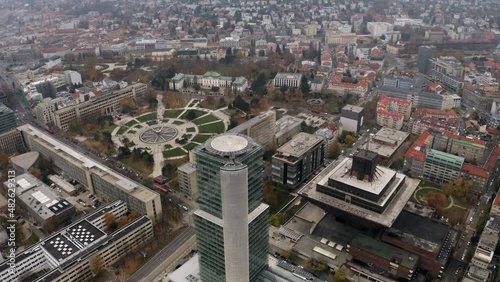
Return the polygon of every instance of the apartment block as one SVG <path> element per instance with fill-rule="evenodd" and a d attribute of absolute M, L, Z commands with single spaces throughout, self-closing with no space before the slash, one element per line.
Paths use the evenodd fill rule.
<path fill-rule="evenodd" d="M 426 156 L 426 152 L 433 139 L 433 137 L 428 131 L 424 131 L 412 145 L 405 154 L 404 166 L 404 170 L 409 172 L 410 176 L 419 178 L 423 177 L 424 168 Z"/>
<path fill-rule="evenodd" d="M 195 201 L 198 197 L 198 191 L 196 171 L 196 167 L 194 163 L 188 162 L 178 167 L 178 175 L 180 192 L 190 199 Z"/>
<path fill-rule="evenodd" d="M 458 134 L 458 130 L 460 126 L 460 121 L 461 117 L 453 110 L 448 111 L 435 109 L 425 108 L 419 108 L 413 113 L 412 118 L 408 124 L 408 130 L 410 133 L 419 135 L 426 131 L 430 131 L 439 133 L 443 133 L 447 131 L 454 134 Z"/>
<path fill-rule="evenodd" d="M 0 133 L 2 133 L 10 130 L 16 127 L 17 125 L 15 113 L 9 108 L 3 104 L 0 103 Z"/>
<path fill-rule="evenodd" d="M 293 137 L 291 141 L 279 148 L 272 158 L 272 177 L 273 181 L 287 186 L 291 188 L 295 188 L 298 186 L 323 165 L 325 154 L 325 142 L 323 137 L 318 136 L 305 133 L 299 133 Z"/>
<path fill-rule="evenodd" d="M 432 148 L 438 150 L 459 156 L 464 157 L 467 162 L 474 161 L 476 162 L 482 159 L 486 149 L 486 143 L 481 140 L 476 140 L 458 135 L 457 135 L 447 131 L 441 134 L 436 134 L 433 139 Z"/>
<path fill-rule="evenodd" d="M 435 59 L 431 59 L 431 68 L 430 75 L 433 79 L 437 81 L 447 90 L 453 93 L 457 93 L 463 86 L 463 82 L 464 70 L 461 64 L 455 57 L 451 56 L 444 56 Z"/>
<path fill-rule="evenodd" d="M 460 177 L 462 168 L 464 162 L 464 158 L 443 152 L 432 149 L 427 151 L 424 167 L 423 175 L 423 179 L 432 182 L 442 184 L 458 179 Z"/>
<path fill-rule="evenodd" d="M 5 153 L 8 154 L 12 154 L 18 152 L 24 152 L 26 148 L 23 145 L 21 132 L 14 128 L 9 131 L 4 132 L 0 134 L 0 150 Z"/>
<path fill-rule="evenodd" d="M 132 249 L 147 242 L 153 237 L 153 226 L 151 220 L 145 216 L 140 216 L 124 227 L 110 234 L 106 233 L 103 225 L 98 222 L 104 222 L 105 214 L 109 212 L 121 216 L 127 211 L 127 205 L 122 201 L 116 201 L 79 220 L 33 245 L 29 246 L 15 257 L 15 271 L 12 271 L 8 260 L 0 264 L 0 280 L 7 282 L 19 281 L 36 273 L 40 274 L 30 281 L 38 282 L 55 281 L 67 282 L 78 281 L 91 281 L 97 271 L 94 261 L 99 260 L 101 266 L 105 269 L 110 267 L 118 261 Z"/>
<path fill-rule="evenodd" d="M 142 100 L 146 93 L 147 88 L 145 84 L 141 83 L 136 83 L 122 89 L 100 94 L 93 97 L 90 97 L 74 105 L 68 106 L 54 111 L 53 116 L 54 125 L 63 130 L 67 130 L 69 128 L 69 124 L 79 119 L 83 122 L 93 121 L 103 115 L 110 115 L 119 112 L 121 109 L 121 102 L 127 98 L 132 98 L 136 100 Z"/>
<path fill-rule="evenodd" d="M 471 180 L 473 184 L 472 189 L 476 194 L 482 194 L 484 190 L 487 186 L 490 178 L 490 173 L 483 168 L 467 163 L 464 163 L 462 168 L 462 172 L 461 174 L 464 179 Z"/>
<path fill-rule="evenodd" d="M 242 134 L 250 137 L 256 142 L 263 147 L 268 150 L 274 150 L 275 146 L 276 120 L 276 111 L 268 111 L 262 113 L 247 121 L 227 131 L 227 133 Z"/>
<path fill-rule="evenodd" d="M 301 131 L 301 125 L 304 120 L 302 118 L 291 116 L 285 115 L 280 119 L 276 121 L 276 132 L 275 136 L 276 140 L 276 144 L 278 147 L 283 145 L 291 139 L 295 135 Z"/>
<path fill-rule="evenodd" d="M 114 200 L 119 199 L 125 202 L 129 208 L 141 214 L 146 215 L 154 221 L 160 218 L 162 208 L 159 194 L 136 182 L 131 180 L 109 168 L 93 160 L 69 147 L 48 134 L 29 125 L 25 125 L 18 127 L 22 134 L 24 142 L 29 150 L 38 152 L 43 156 L 53 161 L 55 171 L 62 172 L 68 177 L 70 177 L 94 193 L 108 200 Z"/>

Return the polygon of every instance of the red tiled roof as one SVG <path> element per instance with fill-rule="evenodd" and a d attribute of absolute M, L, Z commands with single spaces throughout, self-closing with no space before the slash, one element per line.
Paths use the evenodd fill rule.
<path fill-rule="evenodd" d="M 448 131 L 445 131 L 443 135 L 447 136 L 447 137 L 451 138 L 468 142 L 475 143 L 479 145 L 485 146 L 486 144 L 487 143 L 481 140 L 477 140 L 454 134 Z"/>
<path fill-rule="evenodd" d="M 500 156 L 500 145 L 497 145 L 492 151 L 488 159 L 483 168 L 488 171 L 492 171 L 497 161 Z"/>
<path fill-rule="evenodd" d="M 381 96 L 378 102 L 380 104 L 386 105 L 390 103 L 391 102 L 395 102 L 401 104 L 411 105 L 411 101 L 409 100 L 402 99 L 398 98 L 395 98 L 383 95 L 384 96 Z"/>
<path fill-rule="evenodd" d="M 472 165 L 467 163 L 464 163 L 462 167 L 462 172 L 473 175 L 483 178 L 487 178 L 489 177 L 489 173 L 485 170 L 484 169 L 477 166 Z"/>
<path fill-rule="evenodd" d="M 500 194 L 498 194 L 495 199 L 493 203 L 493 205 L 498 206 L 500 206 Z"/>
<path fill-rule="evenodd" d="M 401 119 L 404 119 L 404 115 L 399 113 L 395 113 L 389 112 L 385 110 L 381 109 L 379 109 L 378 111 L 377 109 L 377 114 L 385 115 Z"/>
<path fill-rule="evenodd" d="M 420 136 L 412 145 L 409 150 L 405 153 L 405 158 L 412 158 L 419 161 L 424 161 L 425 159 L 425 152 L 421 151 L 422 150 L 417 150 L 417 147 L 423 147 L 427 145 L 431 142 L 432 138 L 432 136 L 428 131 L 424 131 Z"/>

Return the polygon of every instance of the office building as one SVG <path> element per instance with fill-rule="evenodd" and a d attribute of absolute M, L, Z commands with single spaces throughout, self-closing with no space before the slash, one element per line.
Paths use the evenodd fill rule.
<path fill-rule="evenodd" d="M 363 235 L 358 235 L 352 239 L 349 245 L 349 253 L 353 259 L 366 263 L 371 264 L 389 273 L 394 276 L 410 280 L 416 270 L 420 257 L 416 254 L 391 245 L 370 237 Z"/>
<path fill-rule="evenodd" d="M 274 182 L 282 184 L 292 189 L 296 188 L 298 186 L 323 165 L 325 154 L 325 142 L 323 137 L 302 132 L 293 137 L 288 143 L 277 149 L 277 151 L 272 158 L 272 179 Z"/>
<path fill-rule="evenodd" d="M 273 80 L 273 84 L 275 87 L 279 87 L 284 86 L 294 88 L 299 88 L 302 78 L 302 74 L 300 73 L 290 73 L 278 72 Z"/>
<path fill-rule="evenodd" d="M 245 90 L 248 86 L 248 80 L 244 77 L 236 77 L 233 82 L 233 77 L 229 76 L 222 76 L 218 73 L 214 71 L 209 71 L 202 75 L 184 74 L 181 73 L 177 74 L 170 80 L 169 85 L 170 89 L 175 90 L 179 90 L 186 87 L 192 87 L 196 85 L 203 88 L 210 89 L 213 87 L 225 88 L 229 88 L 236 92 L 241 92 Z"/>
<path fill-rule="evenodd" d="M 368 32 L 375 38 L 378 38 L 387 32 L 392 31 L 393 31 L 393 27 L 394 28 L 392 24 L 385 22 L 368 22 L 367 24 L 367 28 Z"/>
<path fill-rule="evenodd" d="M 436 46 L 420 46 L 418 49 L 418 55 L 417 59 L 418 71 L 423 74 L 427 74 L 431 71 L 432 65 L 431 60 L 435 58 L 436 58 L 437 49 Z"/>
<path fill-rule="evenodd" d="M 263 112 L 249 120 L 227 131 L 227 133 L 240 134 L 246 135 L 262 146 L 267 150 L 274 150 L 275 148 L 276 117 L 276 111 L 266 111 L 268 112 Z"/>
<path fill-rule="evenodd" d="M 276 140 L 276 146 L 280 147 L 290 140 L 292 139 L 292 137 L 301 132 L 301 125 L 304 119 L 298 117 L 286 115 L 276 121 L 276 132 L 275 136 Z"/>
<path fill-rule="evenodd" d="M 71 178 L 88 189 L 92 193 L 96 194 L 107 200 L 114 200 L 119 199 L 125 202 L 129 208 L 141 214 L 146 215 L 154 221 L 158 220 L 161 216 L 162 212 L 162 208 L 159 194 L 134 181 L 131 180 L 109 168 L 80 153 L 59 141 L 49 134 L 44 132 L 29 125 L 24 125 L 17 128 L 22 134 L 22 136 L 27 148 L 31 151 L 37 151 L 44 157 L 51 160 L 54 166 L 55 172 L 64 172 L 65 176 Z"/>
<path fill-rule="evenodd" d="M 19 207 L 23 209 L 28 217 L 47 229 L 51 230 L 60 225 L 64 225 L 70 222 L 72 217 L 75 213 L 75 207 L 61 196 L 59 196 L 48 186 L 29 173 L 24 173 L 15 177 L 15 185 L 16 203 L 19 203 Z M 7 181 L 3 184 L 7 187 Z"/>
<path fill-rule="evenodd" d="M 449 182 L 454 181 L 460 177 L 461 172 L 464 161 L 464 158 L 436 150 L 432 149 L 429 149 L 426 154 L 426 158 L 424 166 L 423 179 L 432 182 L 440 184 L 444 184 Z"/>
<path fill-rule="evenodd" d="M 38 282 L 58 281 L 62 282 L 85 281 L 91 281 L 97 272 L 101 271 L 97 266 L 107 269 L 117 262 L 132 249 L 143 246 L 153 237 L 153 226 L 151 220 L 145 216 L 140 216 L 125 226 L 111 233 L 106 233 L 105 214 L 109 213 L 114 215 L 118 219 L 127 213 L 127 205 L 123 202 L 118 200 L 97 210 L 46 238 L 28 247 L 22 252 L 18 253 L 15 258 L 15 270 L 13 272 L 8 260 L 0 264 L 0 281 L 9 282 L 20 281 L 27 278 L 31 281 Z"/>
<path fill-rule="evenodd" d="M 142 83 L 136 83 L 119 90 L 115 90 L 97 95 L 92 97 L 87 93 L 81 102 L 60 109 L 56 109 L 53 113 L 53 121 L 54 125 L 63 130 L 68 130 L 70 122 L 76 122 L 79 118 L 82 122 L 95 121 L 99 117 L 103 115 L 111 115 L 121 111 L 122 101 L 129 98 L 139 101 L 143 99 L 146 93 L 146 85 Z"/>
<path fill-rule="evenodd" d="M 456 239 L 458 239 L 458 233 L 448 225 L 424 216 L 418 215 L 404 209 L 391 227 L 385 231 L 382 237 L 382 241 L 414 253 L 420 257 L 417 263 L 418 267 L 427 271 L 430 276 L 436 279 L 440 277 L 446 266 L 453 250 L 455 246 Z"/>
<path fill-rule="evenodd" d="M 16 127 L 17 125 L 16 116 L 14 112 L 9 108 L 3 104 L 0 103 L 0 133 L 3 133 L 12 129 Z"/>
<path fill-rule="evenodd" d="M 256 281 L 257 276 L 267 267 L 269 242 L 268 238 L 269 234 L 268 228 L 269 207 L 262 203 L 263 167 L 263 148 L 246 135 L 232 134 L 225 133 L 210 139 L 202 145 L 195 148 L 198 189 L 198 201 L 200 209 L 194 213 L 199 260 L 201 281 L 208 282 L 240 282 Z"/>
<path fill-rule="evenodd" d="M 490 113 L 493 107 L 500 103 L 500 90 L 498 89 L 498 85 L 485 86 L 475 85 L 467 85 L 464 89 L 462 96 L 462 105 L 467 108 L 482 113 Z M 492 113 L 496 115 L 496 110 Z"/>
<path fill-rule="evenodd" d="M 356 106 L 351 105 L 347 105 L 342 108 L 341 113 L 340 122 L 342 126 L 342 130 L 357 133 L 360 129 L 363 124 L 364 116 L 364 108 Z"/>
<path fill-rule="evenodd" d="M 83 85 L 81 74 L 79 72 L 70 70 L 66 70 L 65 72 L 64 70 L 65 83 L 68 85 L 78 86 L 79 85 Z"/>
<path fill-rule="evenodd" d="M 408 177 L 386 167 L 378 166 L 378 157 L 376 153 L 361 149 L 352 158 L 343 158 L 321 171 L 314 179 L 299 190 L 298 194 L 307 199 L 316 205 L 353 225 L 378 229 L 390 227 L 404 207 L 404 205 L 412 195 L 418 185 L 419 181 Z"/>
<path fill-rule="evenodd" d="M 438 82 L 447 90 L 453 93 L 457 93 L 462 88 L 463 84 L 464 69 L 459 61 L 455 57 L 451 56 L 444 56 L 431 60 L 431 68 L 430 77 Z"/>
<path fill-rule="evenodd" d="M 22 140 L 22 136 L 20 132 L 15 128 L 8 131 L 1 133 L 0 134 L 0 150 L 3 152 L 7 154 L 12 154 L 17 152 L 21 153 L 25 151 L 25 149 L 26 149 Z"/>
<path fill-rule="evenodd" d="M 451 132 L 446 131 L 441 134 L 439 133 L 434 136 L 431 148 L 434 149 L 462 157 L 467 161 L 470 162 L 472 161 L 477 162 L 482 159 L 486 149 L 486 142 L 480 140 L 476 140 L 462 136 L 451 133 Z"/>
<path fill-rule="evenodd" d="M 406 132 L 400 131 L 387 127 L 383 127 L 372 136 L 366 142 L 362 147 L 365 149 L 375 153 L 382 159 L 392 159 L 397 151 L 401 146 L 408 138 L 410 134 Z"/>
<path fill-rule="evenodd" d="M 188 198 L 192 200 L 196 201 L 198 197 L 198 190 L 196 172 L 196 167 L 194 163 L 188 162 L 178 167 L 179 190 Z"/>

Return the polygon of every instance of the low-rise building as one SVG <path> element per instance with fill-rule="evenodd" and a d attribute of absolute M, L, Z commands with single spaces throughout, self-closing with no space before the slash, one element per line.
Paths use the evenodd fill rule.
<path fill-rule="evenodd" d="M 464 163 L 462 168 L 462 172 L 461 174 L 464 179 L 471 180 L 473 184 L 472 189 L 476 194 L 482 194 L 482 193 L 487 186 L 489 181 L 490 174 L 489 172 L 482 168 L 468 163 Z"/>
<path fill-rule="evenodd" d="M 27 216 L 35 221 L 46 229 L 53 230 L 60 225 L 64 225 L 70 222 L 72 217 L 75 213 L 75 207 L 69 202 L 62 197 L 57 195 L 52 189 L 28 172 L 15 177 L 15 186 L 16 198 L 19 205 L 25 212 Z M 5 182 L 4 185 L 7 187 L 9 183 Z"/>
<path fill-rule="evenodd" d="M 153 236 L 153 226 L 151 220 L 145 216 L 140 216 L 125 226 L 111 233 L 106 233 L 105 216 L 109 212 L 118 218 L 127 212 L 127 205 L 121 201 L 116 201 L 92 213 L 44 239 L 28 247 L 22 252 L 17 254 L 14 259 L 15 266 L 13 271 L 9 261 L 0 262 L 0 280 L 7 282 L 17 281 L 36 273 L 40 274 L 31 280 L 35 282 L 56 281 L 90 281 L 100 270 L 109 268 L 118 261 L 131 250 L 140 246 L 144 246 Z M 99 260 L 99 264 L 94 263 Z"/>
<path fill-rule="evenodd" d="M 178 171 L 179 187 L 180 192 L 190 199 L 196 201 L 198 197 L 198 191 L 196 171 L 196 167 L 194 163 L 188 162 L 178 167 Z"/>
<path fill-rule="evenodd" d="M 426 156 L 426 152 L 433 139 L 433 137 L 428 131 L 424 131 L 412 145 L 405 154 L 404 166 L 404 170 L 408 172 L 412 177 L 423 178 L 424 167 Z"/>
<path fill-rule="evenodd" d="M 170 89 L 177 90 L 187 87 L 199 86 L 200 87 L 209 89 L 213 87 L 224 88 L 229 88 L 236 92 L 242 92 L 248 87 L 248 83 L 246 78 L 242 77 L 238 77 L 233 80 L 233 77 L 229 76 L 222 76 L 218 73 L 214 71 L 209 71 L 202 75 L 183 74 L 181 73 L 177 74 L 170 80 L 169 85 Z"/>
<path fill-rule="evenodd" d="M 429 131 L 433 132 L 442 133 L 448 131 L 454 134 L 458 134 L 460 125 L 460 116 L 453 110 L 448 111 L 435 109 L 423 108 L 419 108 L 413 113 L 412 117 L 409 122 L 408 127 L 408 132 L 414 134 L 421 135 L 425 131 Z"/>
<path fill-rule="evenodd" d="M 473 161 L 477 162 L 482 159 L 485 152 L 486 147 L 486 143 L 481 140 L 476 140 L 462 136 L 451 133 L 452 132 L 445 131 L 443 134 L 435 134 L 431 148 L 459 156 L 464 157 L 466 161 Z"/>
<path fill-rule="evenodd" d="M 370 138 L 364 146 L 365 149 L 376 153 L 383 159 L 391 159 L 402 144 L 406 141 L 410 134 L 406 132 L 400 131 L 387 127 L 383 127 Z"/>
<path fill-rule="evenodd" d="M 342 130 L 357 133 L 360 129 L 363 124 L 364 118 L 364 108 L 356 106 L 351 105 L 347 105 L 342 108 L 341 113 L 340 122 L 342 126 Z"/>
<path fill-rule="evenodd" d="M 442 57 L 431 59 L 431 67 L 430 76 L 434 79 L 440 82 L 440 83 L 444 88 L 453 93 L 457 93 L 463 86 L 463 82 L 464 70 L 460 62 L 455 57 L 451 56 L 442 56 Z"/>
<path fill-rule="evenodd" d="M 300 73 L 289 73 L 279 72 L 279 74 L 278 72 L 273 80 L 273 84 L 276 88 L 277 87 L 285 86 L 293 88 L 299 88 L 302 78 L 302 74 Z"/>
<path fill-rule="evenodd" d="M 500 192 L 495 198 L 492 204 L 490 212 L 490 216 L 496 217 L 500 217 Z"/>
<path fill-rule="evenodd" d="M 306 133 L 299 133 L 292 138 L 288 143 L 277 149 L 277 151 L 272 158 L 272 178 L 274 182 L 286 185 L 291 188 L 295 188 L 298 186 L 323 165 L 325 154 L 325 149 L 324 138 Z"/>

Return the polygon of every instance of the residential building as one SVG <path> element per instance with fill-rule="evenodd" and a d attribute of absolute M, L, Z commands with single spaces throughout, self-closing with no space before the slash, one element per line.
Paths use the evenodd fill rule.
<path fill-rule="evenodd" d="M 273 80 L 273 84 L 275 87 L 279 87 L 284 86 L 295 88 L 299 88 L 302 78 L 302 74 L 300 73 L 290 73 L 278 72 Z"/>
<path fill-rule="evenodd" d="M 0 133 L 3 133 L 9 131 L 17 126 L 16 116 L 14 112 L 9 108 L 3 104 L 0 103 Z"/>
<path fill-rule="evenodd" d="M 406 120 L 410 118 L 412 104 L 411 101 L 402 99 L 394 98 L 386 96 L 382 96 L 379 100 L 377 104 L 377 124 L 383 126 L 398 130 L 402 128 L 404 120 Z"/>
<path fill-rule="evenodd" d="M 397 277 L 410 280 L 416 270 L 420 257 L 416 254 L 391 245 L 370 237 L 363 235 L 356 235 L 350 242 L 349 254 L 355 259 L 375 266 L 383 270 L 388 272 Z"/>
<path fill-rule="evenodd" d="M 448 131 L 454 134 L 459 134 L 460 121 L 461 117 L 453 110 L 448 111 L 435 109 L 422 108 L 418 108 L 413 114 L 411 119 L 408 124 L 408 132 L 419 135 L 426 131 L 441 133 Z"/>
<path fill-rule="evenodd" d="M 475 85 L 468 85 L 463 89 L 462 100 L 462 105 L 469 109 L 483 113 L 490 113 L 493 107 L 500 103 L 500 90 L 498 89 L 498 85 L 485 86 Z M 496 114 L 497 110 L 492 113 Z"/>
<path fill-rule="evenodd" d="M 121 104 L 124 99 L 131 98 L 137 100 L 142 100 L 146 93 L 146 85 L 142 83 L 136 83 L 119 90 L 111 91 L 90 97 L 90 95 L 86 94 L 82 101 L 73 105 L 68 106 L 61 109 L 56 109 L 53 114 L 54 118 L 53 123 L 59 128 L 66 131 L 69 127 L 69 124 L 79 119 L 83 122 L 98 120 L 96 119 L 103 115 L 111 115 L 120 111 L 121 111 Z"/>
<path fill-rule="evenodd" d="M 147 40 L 143 40 L 137 41 L 135 43 L 135 49 L 138 50 L 150 50 L 167 49 L 168 47 L 168 41 L 166 40 L 162 40 L 151 39 Z"/>
<path fill-rule="evenodd" d="M 214 71 L 209 71 L 202 75 L 198 75 L 184 74 L 180 73 L 175 75 L 171 80 L 169 84 L 170 89 L 177 90 L 187 87 L 191 87 L 195 85 L 205 88 L 209 89 L 213 87 L 225 88 L 229 88 L 236 92 L 242 92 L 248 87 L 248 83 L 246 78 L 242 77 L 236 77 L 233 82 L 233 77 L 229 76 L 222 76 L 218 73 Z"/>
<path fill-rule="evenodd" d="M 468 163 L 463 163 L 461 175 L 465 180 L 471 180 L 473 184 L 472 188 L 471 188 L 474 193 L 479 195 L 484 193 L 483 192 L 487 186 L 490 176 L 489 172 L 482 168 Z"/>
<path fill-rule="evenodd" d="M 492 262 L 495 250 L 499 239 L 498 232 L 490 232 L 485 229 L 481 235 L 473 257 L 471 261 L 471 264 L 478 267 L 482 269 L 488 269 Z"/>
<path fill-rule="evenodd" d="M 338 128 L 335 124 L 331 124 L 326 128 L 321 128 L 317 130 L 314 134 L 323 138 L 324 140 L 325 147 L 324 152 L 325 150 L 325 156 L 328 156 L 330 149 L 333 145 L 338 139 L 340 134 L 340 130 Z"/>
<path fill-rule="evenodd" d="M 482 159 L 486 149 L 486 142 L 480 140 L 476 140 L 462 136 L 451 133 L 452 132 L 444 131 L 446 132 L 436 134 L 430 148 L 463 157 L 466 161 L 471 162 L 471 161 L 476 162 L 480 161 Z"/>
<path fill-rule="evenodd" d="M 428 74 L 432 68 L 432 65 L 431 60 L 435 58 L 436 58 L 437 49 L 436 46 L 431 45 L 429 46 L 420 46 L 418 49 L 418 55 L 417 59 L 418 71 L 423 74 Z"/>
<path fill-rule="evenodd" d="M 490 212 L 490 216 L 495 217 L 500 217 L 500 193 L 498 194 L 497 194 L 492 204 L 492 206 Z"/>
<path fill-rule="evenodd" d="M 301 132 L 294 136 L 291 140 L 281 147 L 277 149 L 277 151 L 272 158 L 272 178 L 274 182 L 285 185 L 291 189 L 295 188 L 298 186 L 323 165 L 323 163 L 325 156 L 325 143 L 324 138 L 319 136 Z"/>
<path fill-rule="evenodd" d="M 188 198 L 192 200 L 196 201 L 198 197 L 198 190 L 196 172 L 196 167 L 194 163 L 188 162 L 178 167 L 179 190 Z"/>
<path fill-rule="evenodd" d="M 65 225 L 70 222 L 75 212 L 75 207 L 68 201 L 58 195 L 48 186 L 29 173 L 24 173 L 15 177 L 15 189 L 16 203 L 19 203 L 19 207 L 24 210 L 27 217 L 35 221 L 46 229 L 53 230 L 60 225 Z M 7 187 L 9 183 L 5 182 L 4 185 Z"/>
<path fill-rule="evenodd" d="M 114 232 L 107 234 L 105 228 L 104 220 L 106 212 L 113 214 L 118 218 L 125 215 L 127 208 L 125 203 L 118 200 L 97 210 L 46 238 L 28 247 L 22 252 L 17 254 L 14 259 L 16 271 L 12 271 L 12 267 L 9 260 L 0 263 L 0 281 L 14 282 L 30 276 L 34 282 L 57 281 L 65 282 L 78 281 L 91 281 L 97 272 L 110 268 L 132 249 L 144 246 L 153 236 L 153 226 L 151 220 L 145 216 L 140 216 L 128 224 Z M 99 269 L 93 261 L 100 260 Z"/>
<path fill-rule="evenodd" d="M 385 22 L 368 22 L 367 24 L 367 28 L 368 32 L 375 38 L 378 38 L 387 32 L 392 31 L 393 31 L 393 27 L 394 28 L 392 24 Z"/>
<path fill-rule="evenodd" d="M 286 115 L 276 121 L 276 132 L 275 136 L 276 140 L 276 146 L 280 147 L 290 140 L 298 133 L 301 132 L 301 125 L 304 119 L 298 117 Z"/>
<path fill-rule="evenodd" d="M 268 235 L 269 206 L 262 203 L 263 153 L 262 147 L 248 137 L 243 135 L 226 133 L 210 139 L 202 145 L 195 148 L 198 189 L 199 196 L 198 201 L 200 208 L 194 214 L 201 280 L 205 282 L 237 281 L 255 281 L 258 275 L 267 268 L 269 242 Z"/>
<path fill-rule="evenodd" d="M 162 208 L 159 194 L 134 181 L 131 180 L 107 167 L 97 162 L 56 139 L 51 135 L 29 125 L 23 125 L 17 128 L 22 134 L 23 140 L 27 148 L 31 151 L 37 151 L 44 157 L 50 159 L 54 165 L 53 169 L 58 172 L 64 172 L 65 176 L 73 179 L 85 187 L 92 193 L 98 195 L 107 200 L 112 200 L 119 199 L 123 201 L 133 210 L 141 214 L 146 215 L 154 221 L 158 220 L 162 214 Z"/>
<path fill-rule="evenodd" d="M 451 256 L 451 251 L 455 246 L 458 236 L 458 232 L 450 228 L 450 226 L 441 222 L 417 214 L 404 209 L 390 228 L 386 230 L 382 236 L 382 241 L 398 247 L 404 250 L 414 253 L 420 257 L 417 263 L 418 267 L 427 271 L 428 275 L 436 279 L 441 277 L 441 275 L 447 265 L 448 261 Z"/>
<path fill-rule="evenodd" d="M 432 149 L 429 149 L 426 154 L 426 158 L 424 166 L 423 179 L 435 183 L 444 184 L 449 182 L 454 181 L 460 177 L 461 172 L 464 161 L 464 158 L 436 150 Z"/>
<path fill-rule="evenodd" d="M 22 137 L 21 132 L 15 128 L 8 131 L 1 133 L 0 134 L 0 150 L 4 153 L 8 154 L 12 154 L 18 152 L 22 153 L 26 149 L 22 140 Z"/>
<path fill-rule="evenodd" d="M 424 131 L 417 139 L 407 151 L 405 154 L 404 166 L 404 170 L 409 172 L 410 176 L 418 178 L 423 178 L 425 160 L 426 158 L 426 153 L 428 146 L 432 143 L 433 137 L 428 131 Z"/>
<path fill-rule="evenodd" d="M 227 133 L 241 134 L 246 135 L 262 146 L 267 150 L 274 150 L 275 146 L 276 119 L 276 111 L 268 111 L 262 113 L 247 121 L 227 131 Z"/>
<path fill-rule="evenodd" d="M 431 60 L 431 69 L 430 76 L 435 80 L 439 82 L 444 88 L 453 93 L 457 93 L 463 86 L 463 82 L 464 70 L 461 64 L 455 57 L 451 56 L 443 56 L 438 58 Z"/>
<path fill-rule="evenodd" d="M 363 124 L 364 118 L 364 108 L 352 105 L 347 105 L 342 108 L 341 113 L 340 122 L 342 126 L 342 130 L 357 133 L 360 129 Z"/>
<path fill-rule="evenodd" d="M 325 42 L 328 44 L 354 44 L 358 38 L 356 34 L 354 33 L 343 33 L 336 31 L 332 32 L 327 32 L 325 35 Z"/>

